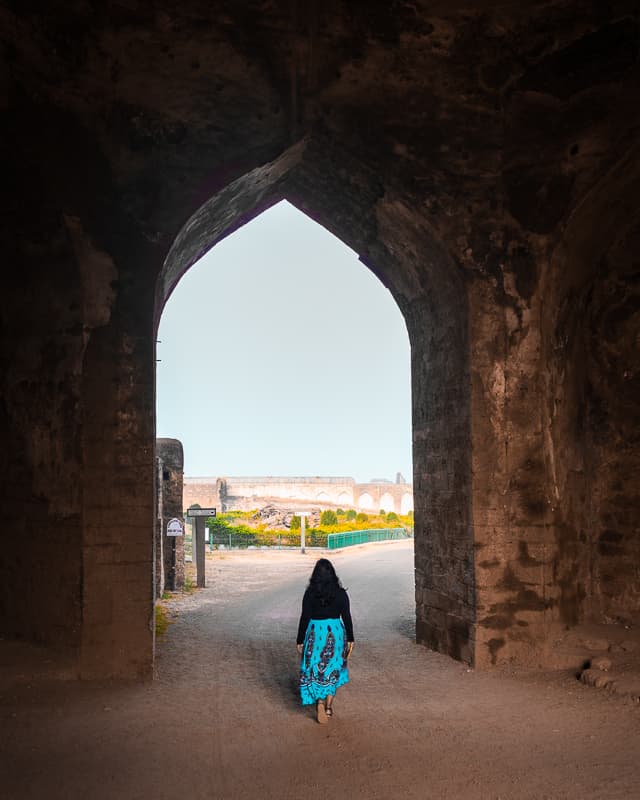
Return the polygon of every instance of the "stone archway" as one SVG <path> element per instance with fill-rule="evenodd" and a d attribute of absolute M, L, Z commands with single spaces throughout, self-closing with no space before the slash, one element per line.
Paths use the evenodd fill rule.
<path fill-rule="evenodd" d="M 156 318 L 181 275 L 217 242 L 278 200 L 287 199 L 352 247 L 391 292 L 406 320 L 412 351 L 413 440 L 414 485 L 419 485 L 422 502 L 415 505 L 415 533 L 417 617 L 416 626 L 418 640 L 470 663 L 475 660 L 473 546 L 470 518 L 471 497 L 468 359 L 466 304 L 459 301 L 464 292 L 457 270 L 445 248 L 423 220 L 418 221 L 399 190 L 390 185 L 382 189 L 377 173 L 323 137 L 308 137 L 284 152 L 279 158 L 239 178 L 211 198 L 192 215 L 174 241 L 159 279 L 156 298 Z M 464 586 L 464 597 L 451 595 L 449 586 Z M 432 568 L 439 560 L 447 564 L 446 573 Z M 443 470 L 439 464 L 445 451 L 448 467 Z"/>
<path fill-rule="evenodd" d="M 154 333 L 161 306 L 184 270 L 206 249 L 272 203 L 285 197 L 352 247 L 391 291 L 406 320 L 412 349 L 417 638 L 433 647 L 479 666 L 512 659 L 539 660 L 553 629 L 606 614 L 637 613 L 637 451 L 637 375 L 633 334 L 637 240 L 638 17 L 627 9 L 553 1 L 528 5 L 416 7 L 317 6 L 317 16 L 292 19 L 288 3 L 249 17 L 242 5 L 228 4 L 224 18 L 186 0 L 179 5 L 158 2 L 151 11 L 119 3 L 103 19 L 73 5 L 44 16 L 35 8 L 5 9 L 2 23 L 7 37 L 3 169 L 7 201 L 1 245 L 11 273 L 4 284 L 1 323 L 0 486 L 9 530 L 0 561 L 0 629 L 3 634 L 70 647 L 82 676 L 150 675 L 153 655 L 154 399 Z"/>

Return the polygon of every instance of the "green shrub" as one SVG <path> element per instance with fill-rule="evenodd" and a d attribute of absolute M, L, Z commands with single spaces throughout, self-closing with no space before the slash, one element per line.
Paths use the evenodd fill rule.
<path fill-rule="evenodd" d="M 366 522 L 370 519 L 369 518 L 367 514 L 363 512 L 359 512 L 355 517 L 356 522 Z"/>
<path fill-rule="evenodd" d="M 320 524 L 324 526 L 337 525 L 338 521 L 336 513 L 332 510 L 326 510 L 321 513 Z"/>
<path fill-rule="evenodd" d="M 398 521 L 399 519 L 398 515 L 394 512 L 389 512 L 386 516 L 386 520 L 387 522 Z"/>
<path fill-rule="evenodd" d="M 346 512 L 346 517 L 347 521 L 351 521 L 355 520 L 357 516 L 357 512 L 355 510 L 351 509 Z"/>
<path fill-rule="evenodd" d="M 155 604 L 155 627 L 156 635 L 159 639 L 165 634 L 171 622 L 167 611 L 165 607 L 159 604 Z"/>
<path fill-rule="evenodd" d="M 300 530 L 301 526 L 301 519 L 299 516 L 295 515 L 291 517 L 290 529 L 293 530 Z"/>

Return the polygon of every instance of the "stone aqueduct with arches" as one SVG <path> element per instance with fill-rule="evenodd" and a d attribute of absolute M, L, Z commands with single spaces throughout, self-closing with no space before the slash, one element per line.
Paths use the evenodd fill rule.
<path fill-rule="evenodd" d="M 184 481 L 184 503 L 185 509 L 196 503 L 203 507 L 216 507 L 222 511 L 238 509 L 245 510 L 256 508 L 268 503 L 308 505 L 350 508 L 365 512 L 391 512 L 406 514 L 413 511 L 413 489 L 411 484 L 374 481 L 367 483 L 356 483 L 352 477 L 233 477 L 225 478 L 187 477 Z"/>

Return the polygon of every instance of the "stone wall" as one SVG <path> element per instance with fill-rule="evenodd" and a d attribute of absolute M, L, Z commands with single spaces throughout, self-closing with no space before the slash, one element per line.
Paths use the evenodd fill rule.
<path fill-rule="evenodd" d="M 64 221 L 52 211 L 32 218 L 13 212 L 0 230 L 6 263 L 15 265 L 3 277 L 0 329 L 0 491 L 4 530 L 0 555 L 0 636 L 14 636 L 78 650 L 82 636 L 83 536 L 82 490 L 83 476 L 79 454 L 82 447 L 82 365 L 85 345 L 81 330 L 99 319 L 98 300 L 83 285 L 83 280 Z M 18 178 L 16 164 L 3 166 L 6 191 Z M 51 189 L 44 187 L 41 197 L 44 206 L 52 206 Z M 14 126 L 5 128 L 11 139 L 18 135 Z M 91 312 L 86 320 L 85 307 Z"/>
<path fill-rule="evenodd" d="M 232 510 L 250 510 L 272 503 L 291 503 L 320 505 L 327 508 L 338 507 L 377 512 L 381 509 L 403 513 L 413 509 L 413 487 L 409 484 L 382 482 L 357 484 L 353 478 L 345 477 L 233 477 L 217 478 L 185 477 L 185 509 L 196 503 L 202 507 L 213 506 L 223 511 Z"/>
<path fill-rule="evenodd" d="M 154 365 L 156 329 L 163 305 L 180 278 L 199 256 L 270 205 L 286 198 L 349 245 L 390 290 L 406 319 L 412 353 L 417 638 L 420 642 L 481 666 L 516 659 L 538 664 L 558 627 L 584 620 L 627 619 L 640 612 L 638 422 L 638 191 L 640 182 L 637 12 L 623 4 L 587 4 L 564 0 L 508 5 L 324 4 L 299 7 L 271 4 L 256 15 L 231 2 L 212 9 L 190 0 L 158 3 L 117 4 L 105 16 L 73 3 L 46 15 L 37 4 L 7 4 L 0 15 L 3 208 L 0 246 L 5 262 L 0 310 L 0 493 L 7 535 L 0 551 L 0 632 L 73 648 L 82 677 L 149 676 L 152 670 L 155 501 Z"/>
<path fill-rule="evenodd" d="M 640 239 L 640 215 L 625 199 L 640 189 L 637 148 L 596 185 L 577 213 L 553 256 L 559 268 L 546 288 L 555 301 L 546 308 L 545 340 L 548 368 L 546 375 L 548 397 L 544 415 L 547 432 L 545 452 L 553 482 L 549 494 L 552 507 L 557 559 L 556 575 L 561 587 L 560 610 L 562 621 L 570 625 L 583 618 L 629 622 L 640 614 L 640 536 L 637 483 L 640 466 L 638 440 L 640 425 L 640 295 L 637 256 Z"/>

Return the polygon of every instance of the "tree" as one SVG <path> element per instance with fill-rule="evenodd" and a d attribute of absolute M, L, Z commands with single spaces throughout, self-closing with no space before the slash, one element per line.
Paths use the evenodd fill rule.
<path fill-rule="evenodd" d="M 337 525 L 338 521 L 336 513 L 332 510 L 326 510 L 321 513 L 320 522 L 321 525 L 328 525 L 326 526 Z"/>
<path fill-rule="evenodd" d="M 290 528 L 292 530 L 300 530 L 301 528 L 301 517 L 296 515 L 295 515 L 291 517 Z"/>

